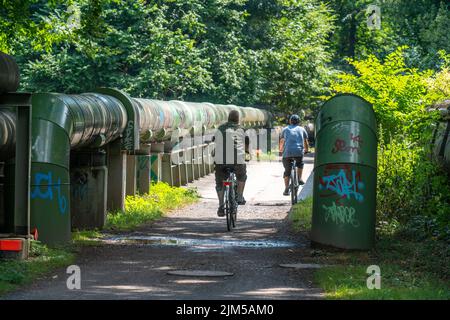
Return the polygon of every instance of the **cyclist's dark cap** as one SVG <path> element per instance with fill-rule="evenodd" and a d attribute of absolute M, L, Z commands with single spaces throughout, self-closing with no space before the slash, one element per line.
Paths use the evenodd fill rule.
<path fill-rule="evenodd" d="M 231 122 L 235 123 L 239 123 L 239 112 L 237 110 L 234 110 L 230 111 L 230 112 L 228 116 L 228 121 Z"/>
<path fill-rule="evenodd" d="M 293 124 L 298 124 L 300 121 L 300 117 L 297 115 L 295 114 L 291 116 L 290 119 L 290 123 Z"/>

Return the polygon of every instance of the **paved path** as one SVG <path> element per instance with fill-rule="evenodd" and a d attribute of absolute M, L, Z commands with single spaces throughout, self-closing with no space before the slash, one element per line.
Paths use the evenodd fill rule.
<path fill-rule="evenodd" d="M 278 265 L 302 262 L 302 258 L 310 254 L 308 240 L 291 232 L 287 217 L 290 206 L 290 197 L 283 197 L 282 166 L 280 162 L 250 163 L 248 169 L 248 182 L 245 193 L 248 205 L 239 207 L 237 227 L 233 233 L 227 232 L 225 218 L 216 217 L 217 202 L 214 187 L 214 176 L 210 175 L 194 183 L 202 196 L 202 200 L 191 206 L 171 213 L 161 220 L 130 233 L 117 234 L 109 244 L 93 247 L 84 247 L 76 263 L 81 267 L 81 290 L 68 290 L 66 286 L 67 276 L 63 270 L 3 298 L 12 299 L 314 299 L 321 298 L 321 292 L 312 286 L 312 270 L 303 270 L 283 268 Z M 177 270 L 194 270 L 225 271 L 234 275 L 224 277 L 194 277 L 171 275 L 166 273 Z M 307 178 L 312 168 L 312 158 L 307 158 L 303 180 Z"/>

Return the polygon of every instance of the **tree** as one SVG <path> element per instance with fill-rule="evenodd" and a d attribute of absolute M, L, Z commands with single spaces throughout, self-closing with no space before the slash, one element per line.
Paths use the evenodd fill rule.
<path fill-rule="evenodd" d="M 135 96 L 164 99 L 178 99 L 211 101 L 217 103 L 232 103 L 242 105 L 266 104 L 275 106 L 284 112 L 309 106 L 314 100 L 313 95 L 324 93 L 325 84 L 331 71 L 327 63 L 331 55 L 327 47 L 327 38 L 334 26 L 328 8 L 317 0 L 270 0 L 266 1 L 248 0 L 88 0 L 71 1 L 64 4 L 31 0 L 21 10 L 25 10 L 30 21 L 24 28 L 24 33 L 16 32 L 13 38 L 8 37 L 8 46 L 17 59 L 22 72 L 22 89 L 30 91 L 52 91 L 74 93 L 89 91 L 99 86 L 118 87 Z M 70 22 L 74 11 L 80 16 L 80 24 L 74 28 Z M 32 38 L 31 33 L 36 31 L 38 36 Z"/>

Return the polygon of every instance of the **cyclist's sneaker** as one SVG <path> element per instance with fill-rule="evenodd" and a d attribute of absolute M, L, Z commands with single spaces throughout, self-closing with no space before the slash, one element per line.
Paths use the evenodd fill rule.
<path fill-rule="evenodd" d="M 217 215 L 220 217 L 221 217 L 225 216 L 224 207 L 222 204 L 221 207 L 220 205 L 217 211 Z"/>
<path fill-rule="evenodd" d="M 246 201 L 244 197 L 240 197 L 242 198 L 238 198 L 237 201 L 238 205 L 245 205 L 246 203 Z"/>
<path fill-rule="evenodd" d="M 303 180 L 299 180 L 299 185 L 304 185 L 305 183 Z"/>
<path fill-rule="evenodd" d="M 289 196 L 289 192 L 290 194 L 289 189 L 290 188 L 286 188 L 283 193 L 284 196 Z"/>

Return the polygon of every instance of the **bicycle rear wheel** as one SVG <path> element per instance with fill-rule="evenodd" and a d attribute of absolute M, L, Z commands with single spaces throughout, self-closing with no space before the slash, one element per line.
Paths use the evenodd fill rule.
<path fill-rule="evenodd" d="M 224 209 L 226 217 L 227 225 L 227 230 L 230 231 L 231 231 L 232 227 L 232 205 L 230 201 L 230 190 L 229 186 L 227 186 L 225 187 L 224 196 Z"/>
<path fill-rule="evenodd" d="M 291 202 L 293 206 L 297 201 L 298 184 L 296 171 L 295 167 L 291 172 L 291 176 L 290 178 L 291 182 L 290 186 L 291 196 Z"/>

